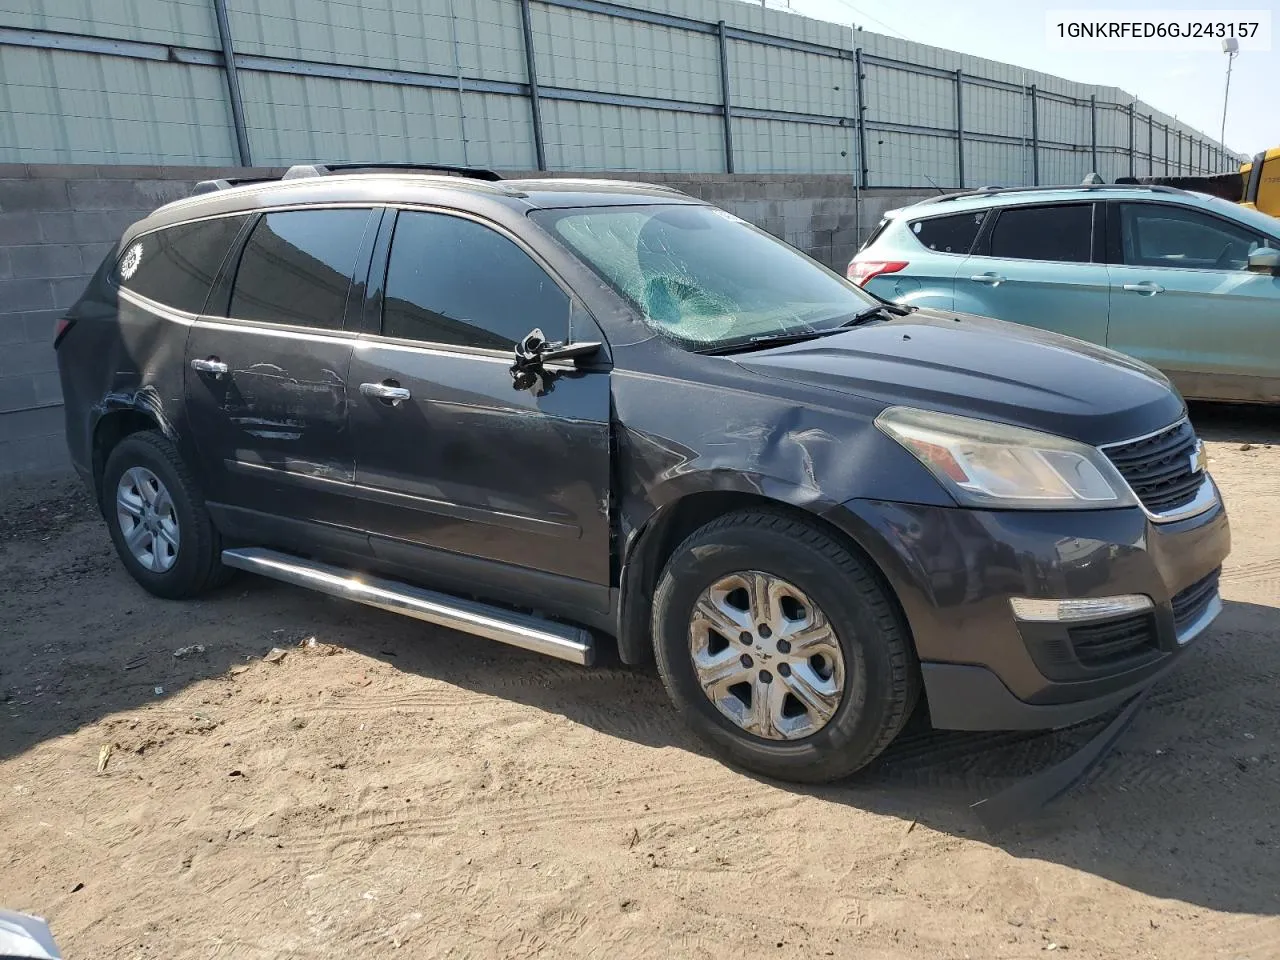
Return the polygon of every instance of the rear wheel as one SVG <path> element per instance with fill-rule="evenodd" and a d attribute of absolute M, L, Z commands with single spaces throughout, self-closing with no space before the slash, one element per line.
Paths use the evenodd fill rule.
<path fill-rule="evenodd" d="M 918 671 L 907 631 L 886 589 L 863 559 L 813 525 L 779 512 L 763 510 L 734 513 L 704 526 L 675 550 L 660 580 L 654 601 L 655 649 L 661 675 L 671 697 L 695 731 L 722 757 L 752 771 L 786 780 L 821 782 L 841 778 L 868 764 L 899 733 L 918 697 Z"/>
<path fill-rule="evenodd" d="M 195 596 L 225 580 L 231 572 L 220 564 L 221 541 L 209 518 L 200 489 L 173 444 L 158 433 L 148 431 L 128 435 L 113 449 L 107 461 L 100 491 L 102 507 L 115 546 L 124 565 L 137 582 L 154 595 L 176 599 Z"/>

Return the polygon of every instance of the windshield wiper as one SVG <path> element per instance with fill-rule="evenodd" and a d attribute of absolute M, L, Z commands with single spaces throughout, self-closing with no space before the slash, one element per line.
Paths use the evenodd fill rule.
<path fill-rule="evenodd" d="M 916 311 L 919 307 L 885 303 L 873 306 L 857 313 L 839 325 L 842 328 L 853 327 L 877 318 L 890 319 L 896 317 L 905 316 Z"/>
<path fill-rule="evenodd" d="M 704 355 L 720 355 L 739 352 L 743 352 L 804 341 L 843 331 L 844 327 L 838 326 L 817 330 L 756 336 L 743 340 L 732 341 L 694 351 Z"/>

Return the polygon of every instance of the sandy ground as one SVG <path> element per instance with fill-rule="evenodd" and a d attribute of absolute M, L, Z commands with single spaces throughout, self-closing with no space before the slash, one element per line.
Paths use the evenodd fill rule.
<path fill-rule="evenodd" d="M 1273 411 L 1195 409 L 1234 520 L 1235 549 L 1223 580 L 1227 612 L 1151 699 L 1099 772 L 1036 819 L 994 836 L 977 825 L 967 804 L 1068 752 L 1089 730 L 1047 735 L 938 735 L 916 726 L 873 768 L 842 786 L 807 790 L 759 781 L 709 760 L 673 718 L 655 674 L 609 664 L 590 671 L 246 576 L 204 601 L 182 604 L 149 598 L 126 576 L 84 494 L 66 477 L 6 489 L 0 512 L 0 905 L 46 915 L 69 958 L 352 957 L 1027 957 L 1068 950 L 1068 957 L 1280 958 L 1280 541 L 1280 420 Z M 205 654 L 177 660 L 175 649 L 202 643 Z M 274 646 L 289 651 L 276 665 L 262 659 Z"/>

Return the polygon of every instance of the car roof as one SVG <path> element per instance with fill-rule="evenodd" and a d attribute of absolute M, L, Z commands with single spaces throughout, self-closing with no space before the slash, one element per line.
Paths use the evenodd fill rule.
<path fill-rule="evenodd" d="M 1273 238 L 1280 238 L 1280 219 L 1212 195 L 1160 185 L 1100 184 L 1051 187 L 990 188 L 929 198 L 914 204 L 886 212 L 885 217 L 892 220 L 921 218 L 1015 205 L 1078 202 L 1101 199 L 1133 200 L 1189 206 L 1232 219 Z"/>
<path fill-rule="evenodd" d="M 1208 195 L 1161 185 L 1096 184 L 1084 185 L 1029 187 L 988 187 L 973 191 L 957 192 L 929 198 L 908 206 L 889 211 L 886 216 L 892 218 L 907 216 L 931 216 L 945 213 L 1014 205 L 1075 202 L 1103 199 L 1138 200 L 1161 202 L 1179 202 L 1199 206 L 1214 199 Z"/>
<path fill-rule="evenodd" d="M 471 209 L 485 201 L 525 209 L 646 204 L 702 204 L 701 200 L 662 184 L 591 178 L 529 178 L 509 180 L 413 172 L 336 173 L 244 182 L 205 181 L 194 195 L 163 205 L 143 221 L 147 229 L 197 218 L 283 206 L 343 203 L 412 203 L 439 204 L 453 198 Z"/>

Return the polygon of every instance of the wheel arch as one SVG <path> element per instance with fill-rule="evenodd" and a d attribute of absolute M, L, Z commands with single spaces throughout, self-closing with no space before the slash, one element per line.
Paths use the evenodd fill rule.
<path fill-rule="evenodd" d="M 832 521 L 827 515 L 834 506 L 819 501 L 778 498 L 754 491 L 734 490 L 698 490 L 671 500 L 652 513 L 630 538 L 621 571 L 617 639 L 619 655 L 624 663 L 637 665 L 653 658 L 652 626 L 651 619 L 654 590 L 668 559 L 681 542 L 701 527 L 727 514 L 747 509 L 765 509 L 786 514 L 810 524 L 846 547 L 863 561 L 884 587 L 909 638 L 910 626 L 893 581 L 875 557 L 883 551 L 870 549 L 848 530 Z"/>
<path fill-rule="evenodd" d="M 130 434 L 153 430 L 176 442 L 176 434 L 158 403 L 144 390 L 129 396 L 110 395 L 100 405 L 91 433 L 91 463 L 94 491 L 100 498 L 101 484 L 107 461 L 113 449 Z"/>

